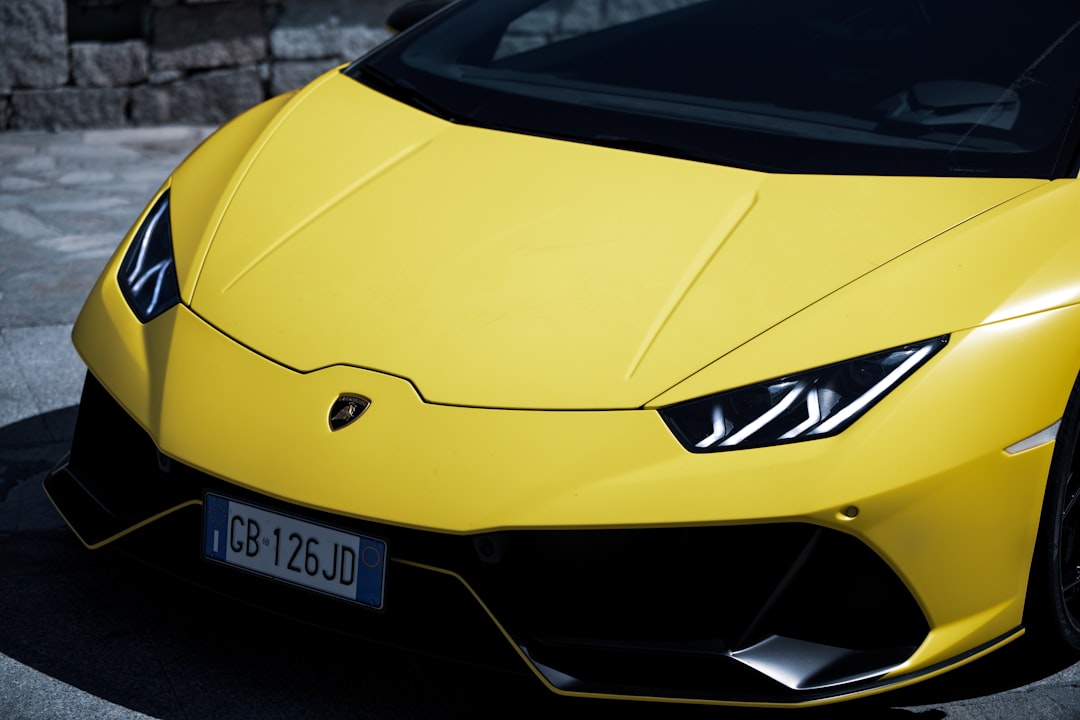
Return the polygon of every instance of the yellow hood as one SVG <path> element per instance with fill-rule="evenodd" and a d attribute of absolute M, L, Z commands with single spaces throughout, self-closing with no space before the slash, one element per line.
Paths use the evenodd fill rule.
<path fill-rule="evenodd" d="M 1038 184 L 1030 180 L 921 179 L 774 175 L 450 124 L 388 99 L 340 74 L 331 74 L 285 105 L 237 170 L 214 208 L 184 209 L 185 186 L 203 181 L 189 174 L 174 178 L 174 224 L 184 233 L 183 212 L 206 216 L 197 245 L 208 249 L 195 279 L 191 308 L 220 330 L 277 362 L 304 371 L 335 365 L 353 365 L 407 378 L 431 402 L 482 407 L 584 409 L 637 407 L 823 297 L 951 227 Z"/>

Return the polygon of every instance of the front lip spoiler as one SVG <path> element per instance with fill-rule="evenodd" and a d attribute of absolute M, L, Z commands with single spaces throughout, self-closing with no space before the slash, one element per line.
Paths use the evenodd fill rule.
<path fill-rule="evenodd" d="M 899 691 L 977 660 L 1018 639 L 1025 633 L 1023 625 L 1017 627 L 977 647 L 929 667 L 910 673 L 858 680 L 846 685 L 835 685 L 817 690 L 805 691 L 799 698 L 789 701 L 752 700 L 748 701 L 701 697 L 691 701 L 701 704 L 723 706 L 765 708 L 811 708 L 878 695 L 887 691 Z M 582 697 L 602 697 L 614 699 L 665 702 L 684 699 L 644 687 L 637 693 L 613 691 L 609 688 L 598 687 L 545 666 L 526 652 L 529 663 L 551 689 L 562 695 Z"/>

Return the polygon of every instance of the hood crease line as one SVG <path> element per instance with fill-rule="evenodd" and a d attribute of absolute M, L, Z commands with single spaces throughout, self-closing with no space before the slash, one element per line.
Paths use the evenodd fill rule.
<path fill-rule="evenodd" d="M 318 218 L 351 196 L 361 188 L 377 179 L 413 155 L 421 151 L 430 144 L 431 138 L 422 142 L 409 146 L 389 158 L 349 185 L 322 205 L 314 210 L 257 256 L 238 273 L 222 290 L 222 294 L 226 293 L 263 261 L 287 243 L 294 237 Z"/>
<path fill-rule="evenodd" d="M 632 379 L 643 363 L 645 358 L 676 311 L 699 279 L 757 202 L 759 194 L 755 191 L 744 195 L 731 205 L 710 234 L 697 255 L 688 265 L 686 270 L 658 314 L 633 359 L 625 376 L 626 380 Z"/>

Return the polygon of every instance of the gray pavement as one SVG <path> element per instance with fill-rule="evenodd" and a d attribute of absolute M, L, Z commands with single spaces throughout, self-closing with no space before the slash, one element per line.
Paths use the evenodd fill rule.
<path fill-rule="evenodd" d="M 221 600 L 101 553 L 86 552 L 69 535 L 39 488 L 44 473 L 66 452 L 84 370 L 69 342 L 70 329 L 83 297 L 130 224 L 169 172 L 209 130 L 195 126 L 61 133 L 0 133 L 0 719 L 17 720 L 68 718 L 305 718 L 584 717 L 746 717 L 746 712 L 690 707 L 668 708 L 639 703 L 566 702 L 537 692 L 533 684 L 509 677 L 483 675 L 333 636 L 224 604 Z M 889 700 L 901 704 L 826 708 L 808 716 L 921 720 L 1080 719 L 1080 666 L 1053 672 L 1019 652 L 1007 652 L 912 694 Z"/>

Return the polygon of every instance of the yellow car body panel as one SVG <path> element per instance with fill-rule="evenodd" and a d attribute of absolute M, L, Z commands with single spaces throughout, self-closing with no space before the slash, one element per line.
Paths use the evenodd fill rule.
<path fill-rule="evenodd" d="M 800 347 L 800 360 L 809 368 L 894 345 L 902 339 L 931 337 L 1080 303 L 1080 288 L 1071 277 L 1072 269 L 1080 265 L 1080 232 L 1072 218 L 1080 204 L 1080 184 L 1074 178 L 1047 183 L 899 257 L 870 279 L 843 287 L 806 310 L 743 346 L 735 355 L 720 360 L 653 402 L 663 405 L 794 372 L 783 348 Z M 1060 417 L 1061 407 L 1046 410 Z M 1077 368 L 1072 357 L 1064 360 Z M 1067 392 L 1058 398 L 1063 405 Z"/>
<path fill-rule="evenodd" d="M 180 244 L 209 248 L 190 297 L 192 309 L 223 331 L 289 367 L 305 371 L 349 362 L 408 378 L 430 402 L 487 407 L 565 409 L 637 408 L 697 370 L 826 295 L 923 242 L 1040 184 L 1038 180 L 992 180 L 779 176 L 455 125 L 420 113 L 334 72 L 284 107 L 289 122 L 270 128 L 244 162 L 208 220 L 207 208 L 177 202 L 172 213 Z M 188 172 L 175 177 L 176 197 L 188 197 Z M 245 240 L 214 245 L 213 234 Z M 364 133 L 354 132 L 357 117 L 364 118 Z M 280 291 L 284 279 L 300 290 Z M 190 183 L 202 183 L 201 167 Z"/>
<path fill-rule="evenodd" d="M 295 504 L 378 521 L 462 533 L 518 528 L 580 528 L 752 523 L 787 520 L 830 526 L 859 537 L 881 554 L 906 582 L 930 620 L 931 631 L 920 651 L 895 673 L 901 675 L 931 668 L 957 654 L 957 637 L 972 646 L 990 642 L 1020 626 L 1027 575 L 1052 444 L 1012 456 L 1003 449 L 1059 418 L 1062 406 L 1027 407 L 1018 400 L 1040 396 L 1063 397 L 1072 379 L 1065 359 L 1045 374 L 1027 373 L 1027 354 L 1042 345 L 1048 357 L 1080 358 L 1080 308 L 1056 310 L 958 334 L 924 371 L 874 409 L 873 421 L 858 424 L 838 437 L 781 447 L 708 455 L 686 454 L 651 410 L 592 412 L 502 411 L 426 404 L 405 379 L 340 365 L 299 374 L 239 346 L 180 307 L 144 328 L 135 323 L 114 281 L 97 287 L 76 327 L 75 339 L 92 371 L 106 377 L 118 399 L 150 433 L 165 454 L 241 485 Z M 374 401 L 361 427 L 333 434 L 324 420 L 327 406 L 343 390 L 363 393 Z M 984 387 L 1000 385 L 1004 377 L 1013 382 L 997 400 L 1012 402 L 972 425 L 969 407 L 987 402 Z M 958 540 L 975 536 L 991 562 L 973 564 Z M 971 354 L 996 359 L 983 373 L 971 373 Z M 1077 337 L 1073 347 L 1061 347 L 1059 337 Z M 974 512 L 957 512 L 978 498 Z"/>
<path fill-rule="evenodd" d="M 1080 286 L 1069 280 L 1078 262 L 1076 181 L 775 175 L 453 125 L 391 100 L 335 72 L 295 95 L 271 101 L 233 122 L 205 143 L 171 178 L 173 238 L 182 303 L 143 326 L 129 309 L 115 277 L 130 235 L 97 283 L 75 327 L 73 340 L 89 367 L 166 456 L 236 485 L 302 507 L 391 525 L 459 534 L 526 529 L 581 529 L 807 523 L 855 536 L 880 555 L 911 591 L 931 628 L 923 644 L 889 676 L 901 685 L 1018 633 L 1053 441 L 1016 453 L 1005 450 L 1060 420 L 1080 363 Z M 656 411 L 660 407 L 942 334 L 948 345 L 844 433 L 812 442 L 708 454 L 686 452 Z M 372 399 L 362 423 L 334 433 L 327 424 L 327 408 L 345 391 Z"/>
<path fill-rule="evenodd" d="M 174 172 L 177 178 L 192 178 L 192 183 L 185 182 L 186 196 L 180 199 L 181 210 L 173 219 L 174 253 L 178 276 L 182 278 L 181 297 L 190 300 L 201 263 L 217 221 L 226 209 L 228 200 L 242 176 L 236 169 L 243 167 L 246 159 L 258 152 L 260 134 L 268 132 L 281 121 L 282 108 L 296 93 L 287 93 L 271 99 L 253 108 L 220 128 L 205 140 Z"/>

